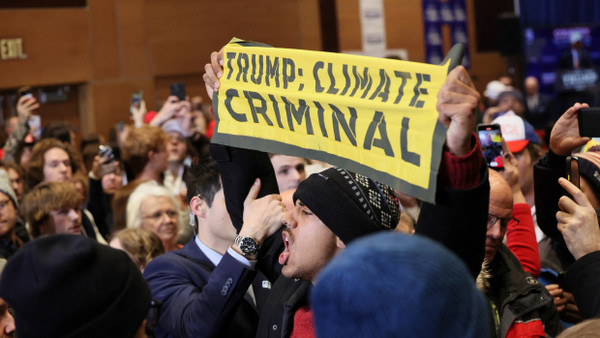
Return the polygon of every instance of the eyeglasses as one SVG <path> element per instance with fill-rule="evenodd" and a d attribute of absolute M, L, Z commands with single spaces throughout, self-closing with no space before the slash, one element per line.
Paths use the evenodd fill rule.
<path fill-rule="evenodd" d="M 506 218 L 500 218 L 497 216 L 492 214 L 488 214 L 487 228 L 488 230 L 492 228 L 497 222 L 499 219 L 501 222 L 501 226 L 502 228 L 506 228 L 508 224 L 511 220 L 517 223 L 514 225 L 519 225 L 520 221 L 514 217 Z"/>
<path fill-rule="evenodd" d="M 154 337 L 154 328 L 158 322 L 160 309 L 162 305 L 162 302 L 153 299 L 150 303 L 150 308 L 148 313 L 146 326 L 145 329 L 145 333 L 150 337 Z"/>
<path fill-rule="evenodd" d="M 158 211 L 150 215 L 144 216 L 142 217 L 145 219 L 151 219 L 155 221 L 162 219 L 163 215 L 167 215 L 168 218 L 173 219 L 177 218 L 178 214 L 178 212 L 174 210 L 164 210 L 162 211 Z"/>

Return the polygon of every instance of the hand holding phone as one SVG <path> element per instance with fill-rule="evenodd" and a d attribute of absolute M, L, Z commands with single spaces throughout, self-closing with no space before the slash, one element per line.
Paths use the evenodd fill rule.
<path fill-rule="evenodd" d="M 480 124 L 478 127 L 478 134 L 485 159 L 491 169 L 501 169 L 504 167 L 503 160 L 502 136 L 499 124 Z"/>
<path fill-rule="evenodd" d="M 33 94 L 31 87 L 27 86 L 26 87 L 22 87 L 18 89 L 18 93 L 19 97 L 33 98 L 34 97 Z"/>
<path fill-rule="evenodd" d="M 130 108 L 130 114 L 133 115 L 135 114 L 136 110 L 138 110 L 140 107 L 141 101 L 143 98 L 143 91 L 139 90 L 141 91 L 137 91 L 132 94 Z"/>
<path fill-rule="evenodd" d="M 39 103 L 33 95 L 30 87 L 23 87 L 18 90 L 19 98 L 17 102 L 17 110 L 19 122 L 24 124 L 28 122 L 29 119 L 32 115 L 34 110 L 38 109 L 40 105 Z"/>

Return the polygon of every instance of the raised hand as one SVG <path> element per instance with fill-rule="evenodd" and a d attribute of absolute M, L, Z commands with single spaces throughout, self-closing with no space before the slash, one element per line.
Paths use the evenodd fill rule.
<path fill-rule="evenodd" d="M 583 192 L 569 181 L 564 178 L 560 178 L 559 183 L 574 199 L 574 200 L 567 196 L 562 196 L 559 201 L 559 207 L 561 211 L 557 212 L 556 216 L 558 229 L 562 234 L 568 248 L 576 260 L 589 253 L 600 250 L 600 230 L 596 213 L 593 207 Z"/>
<path fill-rule="evenodd" d="M 223 55 L 223 48 L 218 52 L 211 52 L 211 62 L 205 65 L 205 73 L 203 76 L 203 78 L 208 96 L 212 99 L 213 93 L 219 90 L 220 84 L 220 79 L 223 73 L 222 67 L 224 62 Z"/>
<path fill-rule="evenodd" d="M 259 179 L 256 179 L 250 190 L 244 203 L 243 225 L 239 233 L 240 236 L 253 237 L 261 245 L 266 238 L 275 233 L 282 226 L 282 217 L 286 209 L 284 204 L 280 195 L 276 194 L 267 195 L 261 198 L 257 199 L 261 184 Z"/>
<path fill-rule="evenodd" d="M 452 154 L 459 156 L 463 156 L 469 153 L 472 148 L 471 141 L 472 133 L 477 118 L 476 109 L 479 103 L 480 95 L 475 88 L 468 73 L 463 66 L 458 66 L 449 73 L 446 81 L 439 91 L 438 96 L 437 108 L 439 115 L 439 120 L 448 128 L 447 133 L 446 144 Z"/>
<path fill-rule="evenodd" d="M 587 143 L 590 139 L 589 137 L 581 137 L 579 133 L 579 125 L 577 117 L 577 112 L 582 108 L 589 108 L 588 104 L 583 104 L 577 103 L 569 108 L 556 122 L 550 134 L 550 148 L 555 154 L 565 156 L 570 154 L 575 149 Z"/>

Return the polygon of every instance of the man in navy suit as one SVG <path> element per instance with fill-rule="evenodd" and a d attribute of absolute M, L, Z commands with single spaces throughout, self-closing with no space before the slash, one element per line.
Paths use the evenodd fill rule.
<path fill-rule="evenodd" d="M 279 195 L 273 194 L 257 199 L 261 180 L 255 180 L 244 203 L 244 221 L 238 237 L 227 210 L 219 173 L 216 164 L 210 159 L 193 168 L 186 183 L 188 188 L 187 199 L 196 222 L 195 231 L 197 235 L 181 249 L 169 252 L 152 260 L 145 269 L 144 276 L 150 287 L 153 298 L 162 303 L 154 330 L 156 337 L 255 337 L 258 320 L 258 310 L 268 295 L 269 281 L 255 270 L 257 258 L 263 253 L 253 252 L 239 238 L 252 238 L 260 247 L 266 239 L 280 228 L 284 206 Z"/>
<path fill-rule="evenodd" d="M 563 52 L 559 61 L 559 68 L 564 69 L 576 69 L 589 68 L 593 67 L 593 63 L 589 54 L 583 43 L 583 37 L 581 33 L 577 31 L 575 31 L 570 34 L 570 49 Z"/>

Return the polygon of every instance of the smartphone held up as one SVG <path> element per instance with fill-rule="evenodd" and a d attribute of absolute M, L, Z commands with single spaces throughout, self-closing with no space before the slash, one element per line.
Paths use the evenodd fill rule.
<path fill-rule="evenodd" d="M 104 161 L 104 165 L 105 164 L 113 163 L 115 160 L 115 158 L 113 150 L 110 146 L 106 145 L 99 145 L 98 154 Z"/>
<path fill-rule="evenodd" d="M 34 97 L 33 94 L 31 87 L 27 86 L 26 87 L 22 87 L 18 89 L 18 96 L 21 97 L 33 98 Z"/>
<path fill-rule="evenodd" d="M 589 108 L 583 108 L 578 111 L 577 115 L 578 119 L 579 129 L 580 136 L 585 137 L 596 137 L 600 136 L 600 107 L 591 107 Z"/>
<path fill-rule="evenodd" d="M 178 101 L 184 101 L 186 98 L 186 88 L 184 83 L 182 82 L 175 82 L 170 84 L 170 95 L 175 96 L 180 100 Z"/>
<path fill-rule="evenodd" d="M 502 136 L 499 124 L 480 124 L 478 127 L 478 137 L 479 137 L 484 156 L 489 167 L 493 169 L 500 169 L 504 168 L 503 161 Z"/>
<path fill-rule="evenodd" d="M 141 101 L 143 98 L 143 91 L 139 90 L 141 91 L 137 91 L 132 94 L 130 108 L 130 114 L 132 114 L 133 115 L 135 111 L 136 110 L 140 108 Z"/>

